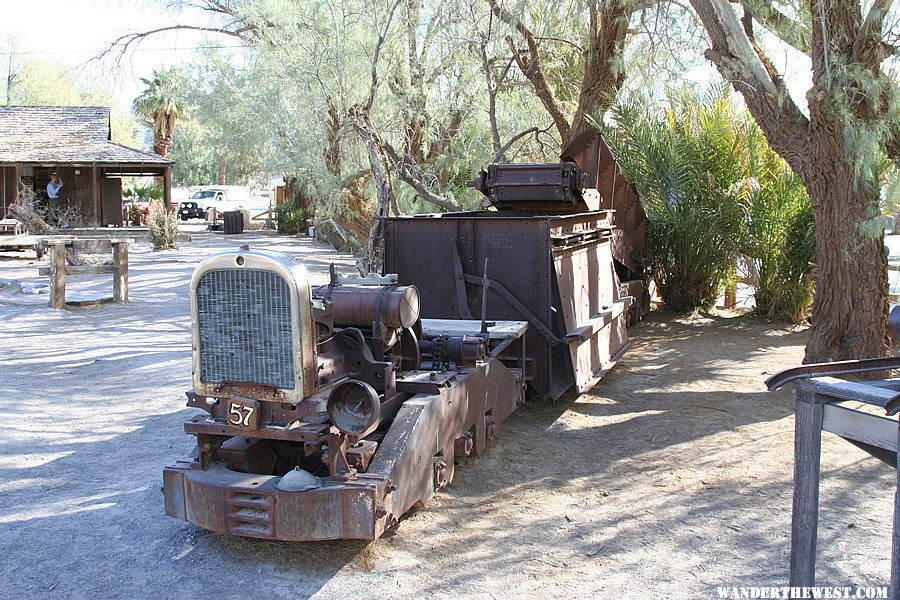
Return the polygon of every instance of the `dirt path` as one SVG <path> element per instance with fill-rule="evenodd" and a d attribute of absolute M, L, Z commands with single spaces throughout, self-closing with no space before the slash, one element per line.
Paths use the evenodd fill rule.
<path fill-rule="evenodd" d="M 162 514 L 161 467 L 191 451 L 192 439 L 182 433 L 183 391 L 191 385 L 187 283 L 191 270 L 203 256 L 234 241 L 203 235 L 183 250 L 165 255 L 132 250 L 132 304 L 64 313 L 0 295 L 0 412 L 3 416 L 0 452 L 0 596 L 36 598 L 282 598 L 362 596 L 699 598 L 715 596 L 718 585 L 784 585 L 787 579 L 793 427 L 790 392 L 764 393 L 764 376 L 800 361 L 805 336 L 749 319 L 678 320 L 658 314 L 631 331 L 636 345 L 592 393 L 553 404 L 529 404 L 512 416 L 486 457 L 464 464 L 451 487 L 376 543 L 278 544 L 211 534 Z M 893 471 L 843 441 L 825 434 L 818 580 L 824 585 L 887 585 Z M 253 242 L 304 254 L 320 279 L 331 260 L 349 260 L 305 241 L 256 235 Z M 35 279 L 36 264 L 0 258 L 0 279 Z"/>

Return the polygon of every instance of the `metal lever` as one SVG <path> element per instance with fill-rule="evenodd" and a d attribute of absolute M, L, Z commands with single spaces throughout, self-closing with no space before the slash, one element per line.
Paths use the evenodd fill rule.
<path fill-rule="evenodd" d="M 488 258 L 486 257 L 484 261 L 484 269 L 482 283 L 482 297 L 481 328 L 480 332 L 483 334 L 488 334 L 488 329 L 486 317 L 487 311 L 487 298 L 490 281 L 487 274 Z"/>

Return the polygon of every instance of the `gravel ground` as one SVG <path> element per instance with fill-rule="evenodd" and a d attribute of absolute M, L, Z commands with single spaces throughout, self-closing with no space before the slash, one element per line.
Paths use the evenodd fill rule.
<path fill-rule="evenodd" d="M 332 260 L 349 270 L 351 259 L 305 240 L 252 232 L 233 238 L 201 233 L 177 252 L 153 253 L 140 244 L 131 247 L 131 303 L 60 312 L 46 307 L 46 296 L 23 294 L 0 284 L 0 416 L 0 598 L 324 598 L 360 596 L 693 598 L 716 597 L 716 586 L 785 586 L 789 548 L 793 428 L 791 392 L 766 393 L 761 382 L 770 373 L 801 362 L 805 333 L 746 318 L 678 318 L 658 312 L 632 330 L 635 346 L 592 393 L 551 403 L 530 403 L 513 415 L 485 457 L 467 462 L 428 508 L 413 513 L 377 542 L 276 543 L 209 533 L 164 515 L 160 490 L 162 466 L 189 454 L 193 444 L 180 425 L 194 410 L 184 408 L 183 393 L 190 385 L 188 280 L 195 265 L 213 251 L 244 242 L 301 255 L 320 282 Z M 825 434 L 818 578 L 821 585 L 887 585 L 894 473 L 841 439 Z M 0 280 L 38 283 L 37 262 L 15 254 L 0 254 Z M 99 293 L 110 286 L 105 276 L 72 284 L 75 294 Z"/>

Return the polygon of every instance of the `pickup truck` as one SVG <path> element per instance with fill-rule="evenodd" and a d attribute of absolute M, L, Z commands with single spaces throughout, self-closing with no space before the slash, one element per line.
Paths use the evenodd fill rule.
<path fill-rule="evenodd" d="M 218 187 L 214 186 L 205 186 L 193 191 L 188 200 L 180 203 L 178 213 L 180 219 L 185 220 L 192 218 L 206 218 L 208 208 L 215 207 L 218 213 L 249 208 L 249 196 L 237 195 L 234 190 L 227 186 Z"/>

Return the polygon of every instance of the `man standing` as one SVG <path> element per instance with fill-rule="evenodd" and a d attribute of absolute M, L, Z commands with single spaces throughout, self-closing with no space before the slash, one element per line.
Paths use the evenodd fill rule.
<path fill-rule="evenodd" d="M 59 191 L 64 186 L 63 182 L 56 173 L 53 173 L 46 189 L 52 211 L 56 211 L 58 207 L 59 195 Z"/>

